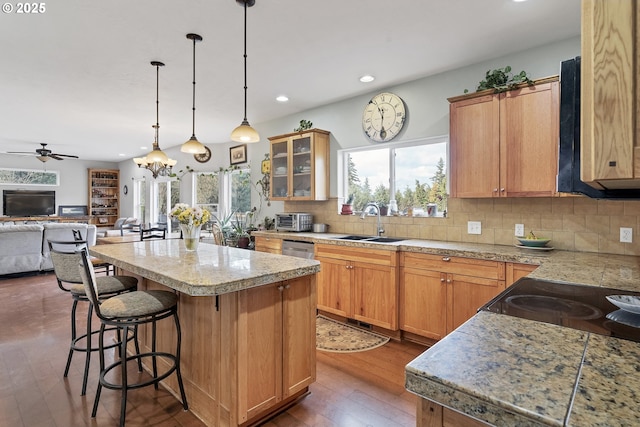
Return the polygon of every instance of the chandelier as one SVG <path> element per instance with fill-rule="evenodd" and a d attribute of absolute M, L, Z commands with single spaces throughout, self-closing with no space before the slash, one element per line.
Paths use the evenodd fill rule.
<path fill-rule="evenodd" d="M 236 2 L 244 7 L 244 118 L 240 126 L 236 127 L 231 134 L 231 140 L 237 142 L 252 143 L 259 142 L 260 138 L 258 132 L 252 127 L 250 125 L 247 119 L 247 65 L 246 61 L 247 55 L 246 51 L 247 41 L 247 8 L 251 7 L 255 4 L 255 0 L 236 0 Z"/>
<path fill-rule="evenodd" d="M 133 160 L 139 167 L 143 167 L 151 172 L 154 179 L 159 176 L 166 176 L 170 174 L 173 166 L 177 163 L 177 161 L 169 158 L 160 148 L 158 143 L 159 127 L 159 68 L 165 65 L 164 63 L 157 61 L 151 61 L 151 65 L 156 67 L 156 124 L 152 126 L 155 131 L 153 146 L 153 150 L 143 158 L 134 158 Z"/>

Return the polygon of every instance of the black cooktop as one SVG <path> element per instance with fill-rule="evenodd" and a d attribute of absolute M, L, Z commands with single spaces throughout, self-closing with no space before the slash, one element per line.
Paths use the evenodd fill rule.
<path fill-rule="evenodd" d="M 619 309 L 605 298 L 609 295 L 633 295 L 640 296 L 640 292 L 632 292 L 609 288 L 560 283 L 528 278 L 522 278 L 480 309 L 512 316 L 564 326 L 576 329 L 624 339 L 640 342 L 640 314 L 635 314 Z"/>

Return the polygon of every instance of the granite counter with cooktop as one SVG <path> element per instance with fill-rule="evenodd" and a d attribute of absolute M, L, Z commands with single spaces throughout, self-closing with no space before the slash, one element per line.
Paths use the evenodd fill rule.
<path fill-rule="evenodd" d="M 529 426 L 640 426 L 640 343 L 605 336 L 541 322 L 482 311 L 433 346 L 406 366 L 406 388 L 419 396 L 417 426 L 466 425 Z M 529 277 L 553 281 L 611 288 L 623 291 L 640 291 L 640 261 L 639 257 L 562 251 L 543 252 L 507 246 L 419 240 L 406 240 L 386 244 L 338 240 L 339 235 L 304 233 L 271 233 L 274 237 L 362 247 L 524 263 L 540 265 Z"/>

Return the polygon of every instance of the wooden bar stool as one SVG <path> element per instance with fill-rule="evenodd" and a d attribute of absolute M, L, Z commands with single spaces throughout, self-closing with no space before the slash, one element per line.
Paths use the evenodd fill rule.
<path fill-rule="evenodd" d="M 125 426 L 127 391 L 151 385 L 157 389 L 159 382 L 175 372 L 177 378 L 184 410 L 189 410 L 183 384 L 180 367 L 181 332 L 177 309 L 178 297 L 174 292 L 161 290 L 136 291 L 122 294 L 106 299 L 99 299 L 98 288 L 94 270 L 88 254 L 87 248 L 83 246 L 78 253 L 83 265 L 82 273 L 86 293 L 94 304 L 96 313 L 101 321 L 99 338 L 100 348 L 100 376 L 91 417 L 96 417 L 102 387 L 121 391 L 121 403 L 120 426 Z M 104 344 L 104 332 L 108 326 L 120 329 L 122 337 L 127 337 L 130 330 L 137 337 L 138 326 L 149 323 L 152 327 L 150 352 L 141 353 L 137 345 L 135 355 L 127 356 L 127 340 L 121 340 L 120 359 L 105 367 Z M 174 354 L 156 350 L 156 322 L 173 316 L 176 328 L 177 344 Z M 152 363 L 152 375 L 150 379 L 130 384 L 127 377 L 127 362 L 136 361 L 140 369 L 141 360 L 150 358 Z M 107 380 L 105 376 L 115 368 L 120 368 L 121 376 L 119 384 Z M 169 362 L 169 367 L 165 372 L 158 374 L 157 358 L 161 358 Z"/>
<path fill-rule="evenodd" d="M 98 348 L 91 348 L 91 337 L 100 331 L 92 331 L 92 321 L 93 305 L 86 294 L 79 265 L 79 259 L 75 252 L 82 247 L 86 247 L 86 241 L 53 241 L 49 240 L 48 244 L 55 274 L 60 289 L 71 294 L 73 301 L 71 313 L 71 342 L 67 361 L 63 377 L 67 377 L 74 352 L 79 351 L 85 353 L 85 363 L 81 395 L 85 395 L 91 355 L 91 351 L 98 351 Z M 101 299 L 136 290 L 138 281 L 135 277 L 127 276 L 112 275 L 96 277 L 97 292 Z M 76 327 L 76 314 L 77 306 L 80 301 L 88 302 L 86 333 L 78 337 Z M 109 347 L 114 347 L 120 345 L 116 342 Z M 118 336 L 118 341 L 122 337 Z"/>

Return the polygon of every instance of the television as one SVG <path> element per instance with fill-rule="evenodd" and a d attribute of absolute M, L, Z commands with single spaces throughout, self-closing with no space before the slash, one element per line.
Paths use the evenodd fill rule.
<path fill-rule="evenodd" d="M 17 190 L 3 190 L 3 215 L 8 216 L 46 216 L 55 214 L 55 191 L 39 191 Z"/>

